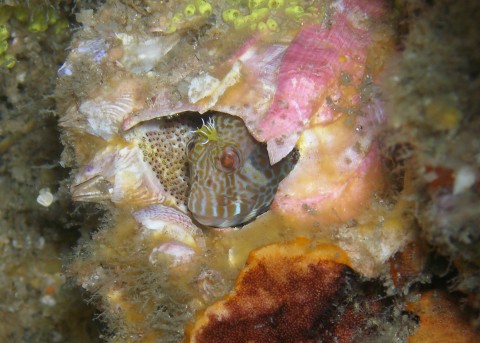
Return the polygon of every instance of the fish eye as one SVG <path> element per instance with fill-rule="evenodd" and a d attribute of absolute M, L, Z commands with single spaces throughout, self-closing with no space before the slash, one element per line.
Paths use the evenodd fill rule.
<path fill-rule="evenodd" d="M 218 158 L 218 160 L 217 167 L 221 170 L 228 173 L 228 172 L 232 172 L 236 170 L 240 165 L 240 155 L 237 149 L 232 146 L 227 146 L 222 149 L 222 150 Z"/>

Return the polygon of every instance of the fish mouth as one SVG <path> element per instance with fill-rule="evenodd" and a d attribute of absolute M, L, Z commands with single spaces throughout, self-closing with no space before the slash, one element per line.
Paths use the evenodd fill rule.
<path fill-rule="evenodd" d="M 214 216 L 214 213 L 208 214 L 201 214 L 193 212 L 189 207 L 191 214 L 195 221 L 204 226 L 220 228 L 236 227 L 240 227 L 251 221 L 256 218 L 256 216 L 264 212 L 267 208 L 263 207 L 262 208 L 250 209 L 245 212 L 235 213 L 237 214 L 225 217 Z"/>
<path fill-rule="evenodd" d="M 192 213 L 193 218 L 199 223 L 205 226 L 221 228 L 226 228 L 240 225 L 254 217 L 250 216 L 245 217 L 245 214 L 238 214 L 234 216 L 222 218 L 223 217 L 216 217 L 212 215 L 201 215 Z"/>
<path fill-rule="evenodd" d="M 212 215 L 203 215 L 197 214 L 192 212 L 192 215 L 195 220 L 196 221 L 201 224 L 205 226 L 214 227 L 219 227 L 224 228 L 232 226 L 237 224 L 237 220 L 233 220 L 232 218 L 222 218 L 216 217 Z"/>

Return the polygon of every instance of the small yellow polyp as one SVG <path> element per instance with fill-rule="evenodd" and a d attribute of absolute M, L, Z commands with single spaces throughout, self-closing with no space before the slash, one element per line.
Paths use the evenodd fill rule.
<path fill-rule="evenodd" d="M 16 63 L 15 57 L 13 55 L 7 54 L 2 57 L 0 57 L 0 66 L 5 67 L 8 69 L 10 69 L 14 67 Z"/>
<path fill-rule="evenodd" d="M 48 28 L 48 20 L 46 11 L 42 9 L 38 9 L 36 10 L 35 10 L 32 16 L 31 21 L 28 26 L 28 29 L 32 32 L 43 32 L 47 30 Z"/>
<path fill-rule="evenodd" d="M 8 28 L 4 25 L 0 25 L 0 41 L 4 41 L 5 40 L 9 37 L 9 33 Z"/>
<path fill-rule="evenodd" d="M 249 1 L 248 5 L 250 10 L 252 11 L 259 8 L 263 7 L 267 4 L 267 0 L 249 0 Z"/>
<path fill-rule="evenodd" d="M 185 16 L 193 16 L 195 14 L 196 10 L 196 8 L 194 4 L 189 4 L 185 7 L 184 12 Z"/>
<path fill-rule="evenodd" d="M 172 18 L 172 23 L 173 23 L 177 24 L 182 22 L 184 19 L 184 17 L 182 13 L 176 13 Z"/>
<path fill-rule="evenodd" d="M 212 8 L 211 4 L 205 1 L 201 0 L 196 0 L 195 3 L 196 7 L 201 15 L 210 15 L 212 12 Z"/>
<path fill-rule="evenodd" d="M 268 7 L 271 9 L 276 9 L 282 7 L 284 4 L 284 0 L 269 0 L 268 3 Z"/>
<path fill-rule="evenodd" d="M 257 27 L 259 31 L 263 31 L 267 29 L 268 28 L 266 23 L 264 22 L 260 22 Z"/>
<path fill-rule="evenodd" d="M 3 54 L 8 48 L 8 42 L 5 40 L 1 41 L 0 42 L 0 54 Z"/>
<path fill-rule="evenodd" d="M 233 24 L 234 22 L 235 29 L 241 29 L 247 27 L 251 22 L 251 17 L 249 16 L 240 16 L 236 18 L 235 17 Z"/>
<path fill-rule="evenodd" d="M 169 24 L 164 32 L 167 34 L 171 34 L 177 31 L 177 27 L 175 25 L 171 24 L 170 25 Z"/>
<path fill-rule="evenodd" d="M 304 13 L 304 9 L 300 6 L 290 6 L 285 9 L 285 14 L 296 19 L 299 19 Z"/>
<path fill-rule="evenodd" d="M 235 9 L 228 9 L 223 12 L 222 17 L 225 22 L 230 23 L 234 22 L 239 16 L 241 12 Z"/>
<path fill-rule="evenodd" d="M 258 22 L 264 20 L 268 17 L 269 13 L 269 10 L 266 8 L 261 8 L 251 11 L 253 12 L 249 15 L 251 16 L 253 21 L 256 22 Z"/>
<path fill-rule="evenodd" d="M 266 25 L 270 31 L 276 31 L 278 29 L 278 25 L 276 21 L 273 19 L 269 18 L 266 22 Z"/>

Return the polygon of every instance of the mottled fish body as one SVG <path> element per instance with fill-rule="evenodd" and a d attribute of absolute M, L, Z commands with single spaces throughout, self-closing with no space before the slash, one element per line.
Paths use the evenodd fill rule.
<path fill-rule="evenodd" d="M 238 225 L 249 221 L 266 210 L 272 202 L 279 183 L 288 173 L 293 165 L 292 159 L 287 158 L 271 167 L 266 146 L 253 138 L 240 118 L 224 114 L 215 113 L 210 117 L 208 122 L 202 126 L 187 147 L 190 178 L 190 190 L 188 200 L 188 208 L 196 220 L 203 225 L 218 227 L 226 227 Z"/>

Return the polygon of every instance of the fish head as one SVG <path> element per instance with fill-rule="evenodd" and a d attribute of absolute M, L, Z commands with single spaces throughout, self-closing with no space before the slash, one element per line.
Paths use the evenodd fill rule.
<path fill-rule="evenodd" d="M 188 208 L 196 220 L 203 225 L 218 227 L 224 227 L 233 226 L 250 221 L 268 208 L 272 201 L 279 182 L 278 173 L 270 164 L 267 151 L 265 145 L 256 141 L 250 134 L 240 118 L 223 114 L 214 114 L 197 132 L 196 136 L 187 144 L 187 151 L 189 166 L 190 189 L 188 201 Z"/>

